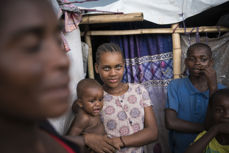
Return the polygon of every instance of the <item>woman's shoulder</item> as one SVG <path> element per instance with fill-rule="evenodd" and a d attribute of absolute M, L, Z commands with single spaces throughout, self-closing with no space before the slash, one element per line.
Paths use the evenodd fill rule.
<path fill-rule="evenodd" d="M 51 136 L 56 138 L 61 141 L 66 145 L 64 146 L 68 146 L 69 149 L 69 147 L 75 152 L 80 152 L 80 149 L 78 145 L 66 139 L 58 133 L 50 123 L 49 121 L 45 120 L 43 121 L 41 121 L 39 125 L 41 130 L 45 131 L 47 134 Z"/>

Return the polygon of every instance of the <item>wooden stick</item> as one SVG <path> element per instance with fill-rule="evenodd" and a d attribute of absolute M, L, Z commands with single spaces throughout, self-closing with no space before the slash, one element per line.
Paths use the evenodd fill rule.
<path fill-rule="evenodd" d="M 93 62 L 92 49 L 91 40 L 91 36 L 86 34 L 85 39 L 86 42 L 89 48 L 88 49 L 88 68 L 89 78 L 90 78 L 94 79 L 94 75 Z"/>
<path fill-rule="evenodd" d="M 176 32 L 174 32 L 172 35 L 173 51 L 173 69 L 174 79 L 179 78 L 180 78 L 181 74 L 181 49 L 180 38 L 180 34 Z M 177 24 L 173 24 L 171 28 L 175 31 L 175 30 L 179 25 Z"/>
<path fill-rule="evenodd" d="M 108 23 L 123 22 L 127 22 L 142 21 L 144 20 L 143 15 L 143 13 L 130 13 L 128 14 L 113 14 L 97 15 L 86 15 L 82 17 L 82 22 L 81 20 L 80 24 L 89 24 L 104 23 Z"/>
<path fill-rule="evenodd" d="M 178 28 L 174 31 L 170 28 L 156 28 L 154 29 L 145 29 L 127 30 L 112 30 L 94 31 L 89 31 L 88 34 L 92 36 L 99 36 L 122 35 L 130 35 L 147 34 L 172 34 L 174 32 L 182 34 L 185 33 L 185 29 L 183 28 Z M 220 31 L 223 32 L 229 31 L 229 28 L 223 27 L 221 27 L 217 28 L 216 26 L 213 26 L 209 27 L 199 27 L 199 31 L 200 33 L 205 32 L 212 33 Z M 193 33 L 197 32 L 196 27 L 195 29 L 191 28 L 186 28 L 186 33 L 190 33 L 189 32 Z"/>

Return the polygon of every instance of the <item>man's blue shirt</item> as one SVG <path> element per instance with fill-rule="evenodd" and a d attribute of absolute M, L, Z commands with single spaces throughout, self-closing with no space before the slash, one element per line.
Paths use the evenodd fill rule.
<path fill-rule="evenodd" d="M 180 119 L 196 123 L 202 123 L 204 122 L 207 109 L 208 105 L 209 95 L 209 90 L 205 91 L 206 92 L 201 92 L 197 89 L 194 87 L 189 78 L 184 78 L 182 79 L 176 79 L 171 81 L 168 87 L 168 95 L 167 99 L 166 108 L 172 109 L 173 110 L 177 112 L 177 117 Z M 194 140 L 197 135 L 197 134 L 178 132 L 170 129 L 169 136 L 171 148 L 174 153 L 183 153 L 185 150 L 189 145 Z M 224 88 L 224 86 L 219 84 L 218 85 L 218 89 Z"/>

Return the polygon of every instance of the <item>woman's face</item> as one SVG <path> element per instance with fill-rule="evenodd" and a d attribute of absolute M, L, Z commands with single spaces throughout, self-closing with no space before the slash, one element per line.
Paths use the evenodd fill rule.
<path fill-rule="evenodd" d="M 119 87 L 120 84 L 122 80 L 124 71 L 124 65 L 123 58 L 121 54 L 117 52 L 105 52 L 100 55 L 100 59 L 99 63 L 95 65 L 96 72 L 99 73 L 100 77 L 104 84 L 106 86 L 110 88 L 115 88 Z"/>
<path fill-rule="evenodd" d="M 70 94 L 68 86 L 69 82 L 69 77 L 68 73 L 69 65 L 69 60 L 62 48 L 59 35 L 59 24 L 55 15 L 50 6 L 40 1 L 35 1 L 26 0 L 21 3 L 17 2 L 12 6 L 8 7 L 4 12 L 8 19 L 1 25 L 0 34 L 1 32 L 0 43 L 0 112 L 1 116 L 25 119 L 43 119 L 47 117 L 55 117 L 60 115 L 66 111 L 68 107 L 68 102 Z"/>

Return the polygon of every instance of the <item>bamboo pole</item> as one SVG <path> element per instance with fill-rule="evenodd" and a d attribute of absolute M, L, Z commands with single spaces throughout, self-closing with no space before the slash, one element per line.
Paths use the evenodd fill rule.
<path fill-rule="evenodd" d="M 148 34 L 152 33 L 156 34 L 156 33 L 160 34 L 165 33 L 172 33 L 170 28 L 164 28 L 163 31 L 160 29 L 144 29 L 128 30 L 109 30 L 103 31 L 105 30 L 101 31 L 90 31 L 90 33 L 89 34 L 93 36 L 98 36 L 113 35 L 133 35 Z"/>
<path fill-rule="evenodd" d="M 132 35 L 149 34 L 171 34 L 173 33 L 173 29 L 169 28 L 157 28 L 153 29 L 144 29 L 126 30 L 109 30 L 93 31 L 89 31 L 88 34 L 92 36 L 102 36 L 119 35 Z M 210 26 L 209 27 L 203 26 L 205 27 L 199 27 L 199 33 L 206 32 L 211 33 L 220 31 L 223 32 L 229 31 L 229 28 L 223 27 Z M 197 29 L 190 28 L 186 28 L 186 32 L 185 30 L 184 28 L 178 28 L 174 31 L 177 33 L 183 34 L 184 33 L 193 33 L 197 32 Z"/>
<path fill-rule="evenodd" d="M 156 29 L 157 28 L 153 29 L 145 29 L 127 30 L 112 30 L 94 31 L 89 31 L 88 34 L 92 36 L 100 36 L 121 35 L 130 35 L 147 34 L 168 34 L 173 33 L 173 30 L 170 28 L 160 28 Z M 206 27 L 207 26 L 203 27 L 199 27 L 199 33 L 205 32 L 212 33 L 220 31 L 221 32 L 225 32 L 229 31 L 229 28 L 223 27 L 221 27 L 217 28 L 216 26 L 212 26 Z M 186 28 L 186 33 L 193 33 L 197 32 L 197 30 L 192 28 Z M 178 28 L 177 27 L 176 32 L 181 34 L 185 33 L 185 32 L 184 28 Z M 86 34 L 83 32 L 81 32 L 81 36 L 83 36 Z"/>
<path fill-rule="evenodd" d="M 176 32 L 174 32 L 172 35 L 173 51 L 173 69 L 174 79 L 179 78 L 180 78 L 181 72 L 181 49 L 180 38 L 180 34 Z M 179 25 L 177 24 L 173 24 L 171 28 L 175 31 L 175 30 Z"/>
<path fill-rule="evenodd" d="M 92 49 L 91 40 L 91 36 L 87 34 L 86 33 L 85 40 L 89 48 L 88 49 L 88 68 L 89 78 L 90 78 L 94 79 L 94 75 L 93 62 Z"/>
<path fill-rule="evenodd" d="M 113 14 L 97 15 L 86 15 L 82 17 L 82 22 L 81 20 L 80 24 L 90 24 L 103 23 L 107 23 L 124 22 L 128 22 L 141 21 L 145 20 L 143 18 L 143 13 L 130 13 L 128 14 Z"/>
<path fill-rule="evenodd" d="M 169 34 L 173 33 L 173 29 L 169 28 L 160 28 L 156 29 L 156 28 L 154 29 L 145 29 L 127 30 L 113 30 L 93 31 L 89 31 L 88 34 L 92 36 L 111 36 L 130 35 L 150 34 Z M 213 32 L 217 32 L 219 31 L 224 32 L 229 31 L 229 28 L 223 27 L 219 27 L 217 28 L 216 26 L 212 26 L 210 27 L 199 27 L 199 33 L 206 32 L 210 33 Z M 184 28 L 178 28 L 174 31 L 177 33 L 183 34 L 184 33 L 193 33 L 197 32 L 196 27 L 195 29 L 191 28 L 186 28 L 186 32 L 185 30 Z"/>

